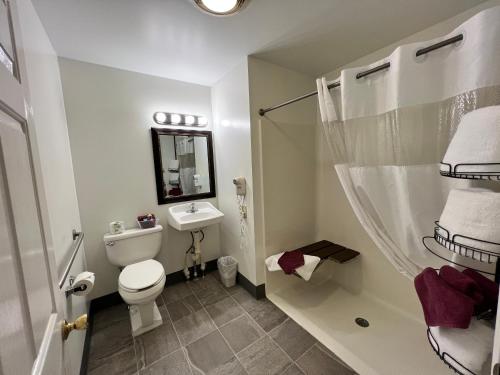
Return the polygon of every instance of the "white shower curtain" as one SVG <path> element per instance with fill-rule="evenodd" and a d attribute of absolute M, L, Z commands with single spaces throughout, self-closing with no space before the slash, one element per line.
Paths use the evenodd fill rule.
<path fill-rule="evenodd" d="M 422 246 L 422 237 L 433 233 L 434 221 L 438 220 L 450 189 L 469 186 L 472 182 L 441 177 L 439 173 L 439 164 L 462 116 L 470 111 L 481 107 L 500 104 L 500 6 L 478 13 L 447 36 L 434 40 L 400 46 L 390 56 L 369 66 L 343 70 L 340 77 L 341 86 L 329 92 L 325 78 L 318 80 L 318 95 L 323 127 L 339 180 L 358 219 L 376 245 L 398 270 L 409 277 L 413 277 L 424 267 L 441 263 Z M 414 54 L 417 50 L 462 33 L 465 40 L 418 57 Z M 386 62 L 390 62 L 390 69 L 357 80 L 356 74 Z M 455 256 L 454 260 L 468 262 Z"/>

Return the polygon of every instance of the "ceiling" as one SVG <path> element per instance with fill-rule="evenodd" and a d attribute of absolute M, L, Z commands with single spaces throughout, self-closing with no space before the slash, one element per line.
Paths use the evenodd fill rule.
<path fill-rule="evenodd" d="M 246 56 L 252 54 L 269 61 L 313 76 L 319 76 L 351 61 L 459 13 L 482 2 L 480 0 L 252 0 L 246 9 L 233 17 L 214 17 L 197 10 L 190 0 L 32 0 L 59 56 L 204 85 L 212 85 Z"/>

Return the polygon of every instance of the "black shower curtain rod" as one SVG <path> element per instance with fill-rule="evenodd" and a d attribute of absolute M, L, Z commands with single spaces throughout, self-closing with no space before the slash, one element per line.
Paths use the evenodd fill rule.
<path fill-rule="evenodd" d="M 463 33 L 455 36 L 416 51 L 416 57 L 424 55 L 430 52 L 441 48 L 445 46 L 453 44 L 463 40 L 464 38 Z M 318 91 L 314 91 L 298 97 L 287 101 L 283 103 L 264 109 L 259 109 L 259 115 L 263 116 L 267 113 L 272 111 L 302 100 L 316 95 L 318 94 Z M 368 70 L 361 72 L 356 75 L 356 79 L 362 78 L 372 74 L 376 72 L 390 68 L 390 61 Z M 339 87 L 341 85 L 339 81 L 337 81 L 327 85 L 328 89 Z"/>

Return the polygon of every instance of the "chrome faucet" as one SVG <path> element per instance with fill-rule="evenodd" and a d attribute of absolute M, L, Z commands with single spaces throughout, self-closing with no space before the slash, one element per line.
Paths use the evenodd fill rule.
<path fill-rule="evenodd" d="M 198 209 L 196 207 L 194 202 L 193 201 L 190 205 L 189 209 L 186 211 L 189 213 L 194 213 L 198 211 Z"/>

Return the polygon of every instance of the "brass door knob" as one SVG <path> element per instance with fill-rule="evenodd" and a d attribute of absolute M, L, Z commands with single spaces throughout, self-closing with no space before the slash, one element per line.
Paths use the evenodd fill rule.
<path fill-rule="evenodd" d="M 87 314 L 84 314 L 79 317 L 73 322 L 69 323 L 65 320 L 64 321 L 62 325 L 62 336 L 63 340 L 67 340 L 68 337 L 70 333 L 74 330 L 83 330 L 87 329 L 88 324 L 87 321 Z"/>

